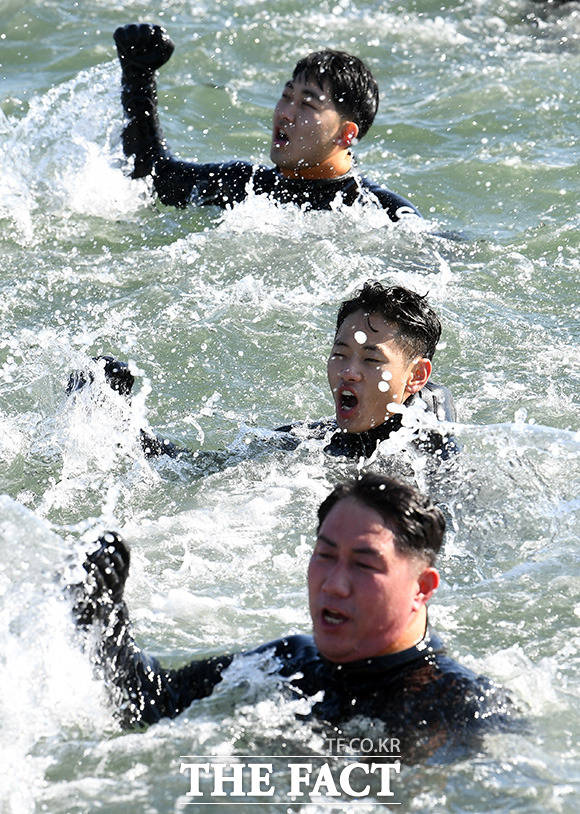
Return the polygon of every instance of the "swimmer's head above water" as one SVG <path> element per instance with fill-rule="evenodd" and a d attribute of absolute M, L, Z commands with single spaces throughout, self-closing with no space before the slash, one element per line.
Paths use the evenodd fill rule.
<path fill-rule="evenodd" d="M 337 177 L 349 171 L 352 164 L 351 145 L 366 134 L 374 119 L 378 108 L 378 86 L 372 74 L 360 59 L 345 52 L 327 50 L 311 53 L 298 62 L 289 81 L 285 85 L 274 111 L 270 158 L 285 176 L 315 179 Z"/>
<path fill-rule="evenodd" d="M 331 661 L 343 663 L 402 651 L 414 645 L 424 637 L 427 621 L 426 604 L 439 586 L 439 575 L 434 565 L 443 540 L 445 522 L 442 512 L 427 498 L 407 484 L 377 474 L 368 474 L 336 486 L 318 509 L 318 533 L 308 570 L 309 603 L 315 642 L 321 654 Z"/>
<path fill-rule="evenodd" d="M 367 282 L 352 298 L 343 302 L 339 309 L 333 346 L 327 362 L 327 374 L 335 405 L 336 424 L 342 432 L 348 434 L 366 433 L 385 424 L 392 415 L 403 411 L 403 405 L 426 386 L 432 370 L 431 362 L 441 333 L 440 321 L 423 296 L 399 286 L 385 287 L 377 282 Z M 109 356 L 99 356 L 94 361 L 104 361 L 105 379 L 114 390 L 129 398 L 134 381 L 128 365 Z M 147 455 L 169 454 L 176 457 L 185 451 L 142 430 L 142 445 Z M 95 379 L 91 369 L 72 373 L 66 389 L 69 395 L 83 388 Z M 448 401 L 432 410 L 441 420 L 454 420 L 454 409 L 449 395 Z M 433 391 L 444 390 L 440 385 L 430 385 L 421 395 L 423 409 Z M 395 428 L 391 421 L 384 429 L 390 432 Z"/>
<path fill-rule="evenodd" d="M 423 297 L 403 287 L 385 287 L 377 282 L 369 282 L 349 300 L 343 302 L 338 312 L 335 338 L 327 366 L 328 379 L 334 399 L 338 426 L 348 432 L 363 432 L 380 425 L 407 400 L 427 383 L 432 369 L 432 360 L 441 332 L 440 320 Z"/>

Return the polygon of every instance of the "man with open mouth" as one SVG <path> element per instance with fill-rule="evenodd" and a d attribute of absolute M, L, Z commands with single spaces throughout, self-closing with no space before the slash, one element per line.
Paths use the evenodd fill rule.
<path fill-rule="evenodd" d="M 340 202 L 351 206 L 354 202 L 371 203 L 386 210 L 390 219 L 396 221 L 405 215 L 419 215 L 418 210 L 403 197 L 362 177 L 355 171 L 351 146 L 366 134 L 374 119 L 378 108 L 378 86 L 370 71 L 358 58 L 344 52 L 327 50 L 312 53 L 298 62 L 274 110 L 270 156 L 275 166 L 270 167 L 239 160 L 222 163 L 197 163 L 178 160 L 172 156 L 160 128 L 157 107 L 156 71 L 172 56 L 174 46 L 166 31 L 159 26 L 142 23 L 121 26 L 113 33 L 122 70 L 122 101 L 126 119 L 122 138 L 125 155 L 134 159 L 132 178 L 151 176 L 159 199 L 165 204 L 182 207 L 189 203 L 227 208 L 245 199 L 251 189 L 256 194 L 264 194 L 281 203 L 293 203 L 305 209 L 330 209 Z"/>
<path fill-rule="evenodd" d="M 337 317 L 335 338 L 327 366 L 328 379 L 335 404 L 335 419 L 306 424 L 311 436 L 325 437 L 331 432 L 326 451 L 331 454 L 357 458 L 368 458 L 374 453 L 378 445 L 406 425 L 410 427 L 409 432 L 411 442 L 426 451 L 445 457 L 457 450 L 457 445 L 443 422 L 455 422 L 456 415 L 451 395 L 446 387 L 431 382 L 432 361 L 441 333 L 440 321 L 423 296 L 401 286 L 385 287 L 378 282 L 368 282 L 350 299 L 341 304 Z M 304 434 L 304 423 L 278 428 L 299 437 Z M 412 412 L 412 421 L 406 420 Z"/>
<path fill-rule="evenodd" d="M 299 421 L 276 428 L 274 436 L 268 438 L 267 446 L 292 451 L 307 439 L 323 440 L 325 453 L 357 460 L 371 458 L 381 443 L 402 430 L 406 434 L 400 447 L 410 447 L 439 459 L 447 459 L 459 448 L 450 432 L 450 424 L 457 419 L 452 397 L 447 387 L 430 381 L 432 361 L 441 333 L 441 322 L 424 297 L 402 286 L 385 287 L 378 281 L 368 282 L 339 308 L 333 345 L 327 364 L 327 373 L 335 407 L 335 417 L 314 421 Z M 226 450 L 199 450 L 194 452 L 180 447 L 148 430 L 141 430 L 141 445 L 147 457 L 168 456 L 193 461 L 201 476 L 225 467 L 240 459 Z M 95 360 L 104 365 L 104 376 L 112 388 L 125 397 L 129 398 L 134 380 L 126 364 L 105 355 Z M 94 379 L 92 371 L 78 371 L 70 376 L 67 392 L 72 395 Z"/>
<path fill-rule="evenodd" d="M 73 601 L 73 614 L 79 628 L 87 633 L 85 641 L 108 685 L 117 714 L 125 726 L 154 723 L 164 717 L 174 717 L 197 700 L 209 696 L 235 658 L 265 654 L 264 671 L 283 677 L 282 692 L 312 700 L 308 717 L 322 722 L 329 734 L 341 734 L 346 724 L 351 734 L 379 735 L 382 730 L 368 720 L 383 721 L 390 736 L 399 737 L 407 760 L 429 753 L 442 746 L 466 745 L 485 730 L 509 725 L 516 708 L 505 691 L 488 679 L 465 669 L 446 655 L 442 642 L 428 624 L 427 605 L 440 583 L 435 561 L 443 540 L 445 521 L 441 510 L 410 485 L 376 474 L 368 474 L 338 485 L 319 507 L 317 537 L 308 568 L 308 593 L 313 635 L 289 635 L 241 654 L 217 655 L 196 660 L 179 669 L 166 669 L 137 647 L 122 594 L 129 570 L 129 551 L 117 533 L 105 533 L 85 562 L 86 581 L 67 587 Z"/>

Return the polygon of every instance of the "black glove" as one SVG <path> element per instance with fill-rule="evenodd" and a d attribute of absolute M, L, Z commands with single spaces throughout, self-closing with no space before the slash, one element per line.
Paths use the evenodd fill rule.
<path fill-rule="evenodd" d="M 85 581 L 79 584 L 66 586 L 73 599 L 73 614 L 78 625 L 87 626 L 91 624 L 95 617 L 105 620 L 114 608 L 122 603 L 125 584 L 128 576 L 130 563 L 130 552 L 120 536 L 115 532 L 106 532 L 98 539 L 99 547 L 87 556 L 83 566 L 88 575 Z"/>
<path fill-rule="evenodd" d="M 105 360 L 104 371 L 106 380 L 112 389 L 124 396 L 129 396 L 131 392 L 134 382 L 134 376 L 130 373 L 129 368 L 127 363 L 114 359 L 112 356 L 104 355 L 103 356 L 93 357 L 93 361 Z M 75 371 L 70 374 L 66 389 L 68 395 L 83 388 L 88 383 L 94 382 L 94 375 L 89 371 L 80 370 L 82 371 Z"/>
<path fill-rule="evenodd" d="M 134 376 L 130 373 L 128 365 L 126 362 L 119 361 L 110 356 L 98 356 L 94 361 L 105 360 L 104 373 L 105 371 L 105 378 L 113 390 L 117 391 L 124 396 L 130 395 L 134 382 Z"/>
<path fill-rule="evenodd" d="M 102 598 L 115 604 L 119 603 L 123 598 L 125 584 L 128 576 L 130 563 L 130 552 L 120 535 L 115 532 L 107 531 L 98 540 L 99 548 L 87 556 L 83 566 L 94 586 L 92 593 L 94 598 Z"/>
<path fill-rule="evenodd" d="M 175 47 L 167 32 L 161 26 L 144 23 L 138 24 L 129 24 L 117 28 L 114 33 L 114 39 L 123 71 L 127 73 L 152 73 L 170 59 Z"/>

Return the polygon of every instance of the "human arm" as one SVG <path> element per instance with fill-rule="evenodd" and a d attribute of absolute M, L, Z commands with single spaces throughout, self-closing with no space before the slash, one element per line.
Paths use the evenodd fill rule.
<path fill-rule="evenodd" d="M 131 177 L 138 178 L 151 174 L 155 163 L 162 158 L 170 155 L 159 123 L 157 107 L 157 89 L 155 71 L 168 61 L 174 51 L 174 45 L 165 30 L 159 26 L 141 23 L 125 25 L 117 28 L 113 34 L 122 71 L 122 103 L 127 119 L 122 135 L 123 147 L 126 156 L 134 156 L 134 167 Z"/>
<path fill-rule="evenodd" d="M 127 363 L 108 355 L 93 357 L 92 362 L 101 363 L 105 380 L 112 390 L 118 393 L 129 401 L 135 379 Z M 180 458 L 192 454 L 189 450 L 180 447 L 172 442 L 142 428 L 139 433 L 140 444 L 146 457 L 157 457 L 165 455 L 171 458 Z M 89 368 L 85 369 L 75 370 L 70 373 L 66 388 L 67 395 L 72 396 L 95 381 L 95 373 Z"/>
<path fill-rule="evenodd" d="M 221 681 L 221 673 L 231 663 L 233 656 L 227 655 L 194 661 L 177 670 L 163 668 L 158 661 L 141 650 L 133 638 L 127 607 L 123 599 L 125 584 L 129 571 L 130 553 L 122 538 L 116 532 L 107 532 L 98 539 L 96 549 L 87 555 L 83 567 L 87 575 L 81 583 L 67 586 L 67 591 L 72 601 L 73 618 L 83 637 L 86 648 L 91 651 L 97 671 L 104 679 L 118 717 L 124 727 L 154 723 L 164 717 L 175 717 L 195 700 L 210 695 L 215 685 Z"/>
<path fill-rule="evenodd" d="M 141 427 L 137 435 L 143 453 L 147 459 L 174 459 L 184 464 L 184 468 L 192 478 L 202 477 L 225 469 L 271 448 L 293 450 L 304 436 L 299 437 L 284 434 L 283 430 L 270 434 L 266 433 L 264 438 L 257 436 L 251 450 L 246 442 L 224 449 L 190 449 L 172 441 L 149 427 Z M 66 394 L 74 401 L 81 392 L 90 398 L 94 390 L 98 398 L 102 387 L 107 393 L 107 386 L 130 403 L 135 379 L 130 365 L 109 355 L 101 355 L 92 358 L 92 363 L 70 372 L 65 389 Z"/>
<path fill-rule="evenodd" d="M 135 159 L 131 178 L 139 178 L 152 175 L 154 188 L 162 203 L 183 208 L 190 202 L 200 205 L 214 205 L 225 207 L 246 197 L 246 186 L 252 175 L 252 166 L 246 162 L 214 163 L 200 164 L 176 159 L 171 153 L 163 134 L 158 117 L 156 71 L 169 60 L 174 50 L 174 45 L 166 31 L 159 25 L 140 23 L 118 27 L 113 34 L 122 71 L 122 103 L 126 118 L 122 135 L 123 149 L 126 156 Z"/>

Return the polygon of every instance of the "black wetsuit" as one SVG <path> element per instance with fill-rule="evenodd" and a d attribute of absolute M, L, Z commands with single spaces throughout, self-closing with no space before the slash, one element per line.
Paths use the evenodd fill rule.
<path fill-rule="evenodd" d="M 245 200 L 250 192 L 269 196 L 277 202 L 295 204 L 305 209 L 328 210 L 339 204 L 372 203 L 386 210 L 390 219 L 397 222 L 403 214 L 419 214 L 415 207 L 404 198 L 358 175 L 354 170 L 336 179 L 320 180 L 288 179 L 275 167 L 262 166 L 239 160 L 223 163 L 197 163 L 182 161 L 173 157 L 163 137 L 158 117 L 155 71 L 132 61 L 132 39 L 125 40 L 130 25 L 115 32 L 122 68 L 122 100 L 126 121 L 122 136 L 125 155 L 135 158 L 132 177 L 152 176 L 155 190 L 163 204 L 182 207 L 190 203 L 198 205 L 212 205 L 225 208 Z M 153 34 L 149 55 L 154 56 L 155 48 L 171 41 L 155 39 L 154 27 L 142 26 L 135 28 L 131 37 L 147 36 Z M 172 45 L 163 58 L 154 63 L 157 67 L 169 58 L 173 49 Z"/>
<path fill-rule="evenodd" d="M 381 425 L 363 432 L 347 432 L 338 428 L 336 420 L 331 418 L 313 422 L 297 422 L 275 428 L 278 435 L 269 439 L 270 445 L 282 450 L 295 450 L 304 440 L 329 438 L 323 451 L 334 456 L 342 456 L 356 460 L 370 458 L 380 443 L 402 428 L 404 419 L 401 413 L 391 415 Z M 435 415 L 438 421 L 456 421 L 456 413 L 451 393 L 446 387 L 429 381 L 421 390 L 405 401 L 405 407 L 409 408 L 423 403 L 425 412 Z M 200 464 L 208 455 L 212 460 L 206 461 L 210 466 L 214 458 L 220 469 L 227 463 L 227 450 L 218 454 L 204 451 L 193 452 L 179 447 L 166 439 L 141 431 L 142 448 L 148 457 L 167 455 L 173 458 L 194 457 Z M 446 459 L 460 448 L 452 435 L 425 427 L 419 427 L 412 431 L 412 443 L 418 449 Z"/>
<path fill-rule="evenodd" d="M 337 179 L 319 180 L 288 179 L 275 168 L 237 160 L 226 163 L 209 163 L 197 164 L 178 160 L 167 155 L 154 163 L 153 184 L 161 202 L 167 205 L 184 206 L 189 203 L 227 208 L 246 199 L 251 192 L 257 195 L 266 195 L 279 203 L 292 203 L 306 210 L 329 210 L 338 204 L 372 203 L 386 210 L 390 220 L 396 221 L 406 214 L 419 214 L 413 205 L 402 197 L 360 176 L 353 170 Z"/>
<path fill-rule="evenodd" d="M 302 422 L 277 428 L 277 432 L 285 433 L 279 444 L 281 448 L 294 449 L 306 438 L 323 438 L 331 433 L 325 452 L 334 456 L 343 456 L 354 459 L 370 458 L 380 443 L 402 428 L 403 424 L 402 413 L 391 414 L 381 425 L 363 432 L 354 433 L 340 430 L 334 419 L 306 423 Z M 456 421 L 456 413 L 451 393 L 446 387 L 428 381 L 423 388 L 405 401 L 406 409 L 423 403 L 425 412 L 434 414 L 439 421 Z M 457 442 L 452 436 L 426 428 L 419 428 L 413 431 L 413 444 L 421 450 L 439 455 L 444 459 L 458 450 Z"/>
<path fill-rule="evenodd" d="M 292 698 L 311 698 L 322 690 L 323 698 L 314 702 L 309 713 L 300 717 L 321 724 L 327 738 L 348 730 L 350 736 L 368 736 L 382 732 L 400 739 L 406 758 L 416 758 L 441 746 L 473 745 L 475 738 L 485 730 L 510 727 L 517 718 L 516 708 L 506 691 L 484 676 L 477 675 L 447 656 L 441 640 L 429 627 L 422 641 L 403 652 L 342 664 L 332 663 L 321 655 L 311 635 L 293 635 L 273 641 L 241 654 L 229 654 L 196 660 L 178 669 L 164 669 L 156 659 L 142 653 L 132 637 L 125 606 L 121 601 L 102 626 L 96 658 L 110 690 L 121 721 L 125 727 L 154 723 L 165 717 L 175 717 L 195 701 L 209 696 L 235 658 L 264 655 L 264 672 L 281 676 L 281 690 Z M 364 716 L 364 723 L 350 722 L 358 716 Z"/>
<path fill-rule="evenodd" d="M 210 696 L 234 660 L 254 656 L 265 674 L 281 677 L 280 688 L 292 698 L 313 699 L 310 709 L 299 716 L 322 725 L 327 737 L 349 730 L 350 737 L 369 735 L 369 728 L 382 723 L 390 737 L 398 737 L 404 745 L 407 758 L 431 752 L 442 745 L 469 745 L 482 728 L 507 726 L 515 716 L 516 708 L 507 693 L 487 678 L 475 674 L 448 657 L 438 636 L 427 626 L 423 640 L 402 652 L 340 664 L 328 661 L 318 650 L 311 635 L 291 635 L 239 654 L 232 653 L 195 660 L 178 669 L 168 669 L 142 651 L 135 642 L 123 594 L 130 567 L 130 551 L 116 532 L 107 532 L 98 540 L 99 546 L 85 559 L 86 580 L 78 584 L 67 586 L 75 621 L 105 681 L 122 724 L 127 727 L 155 723 L 165 717 L 175 717 L 197 700 Z"/>

